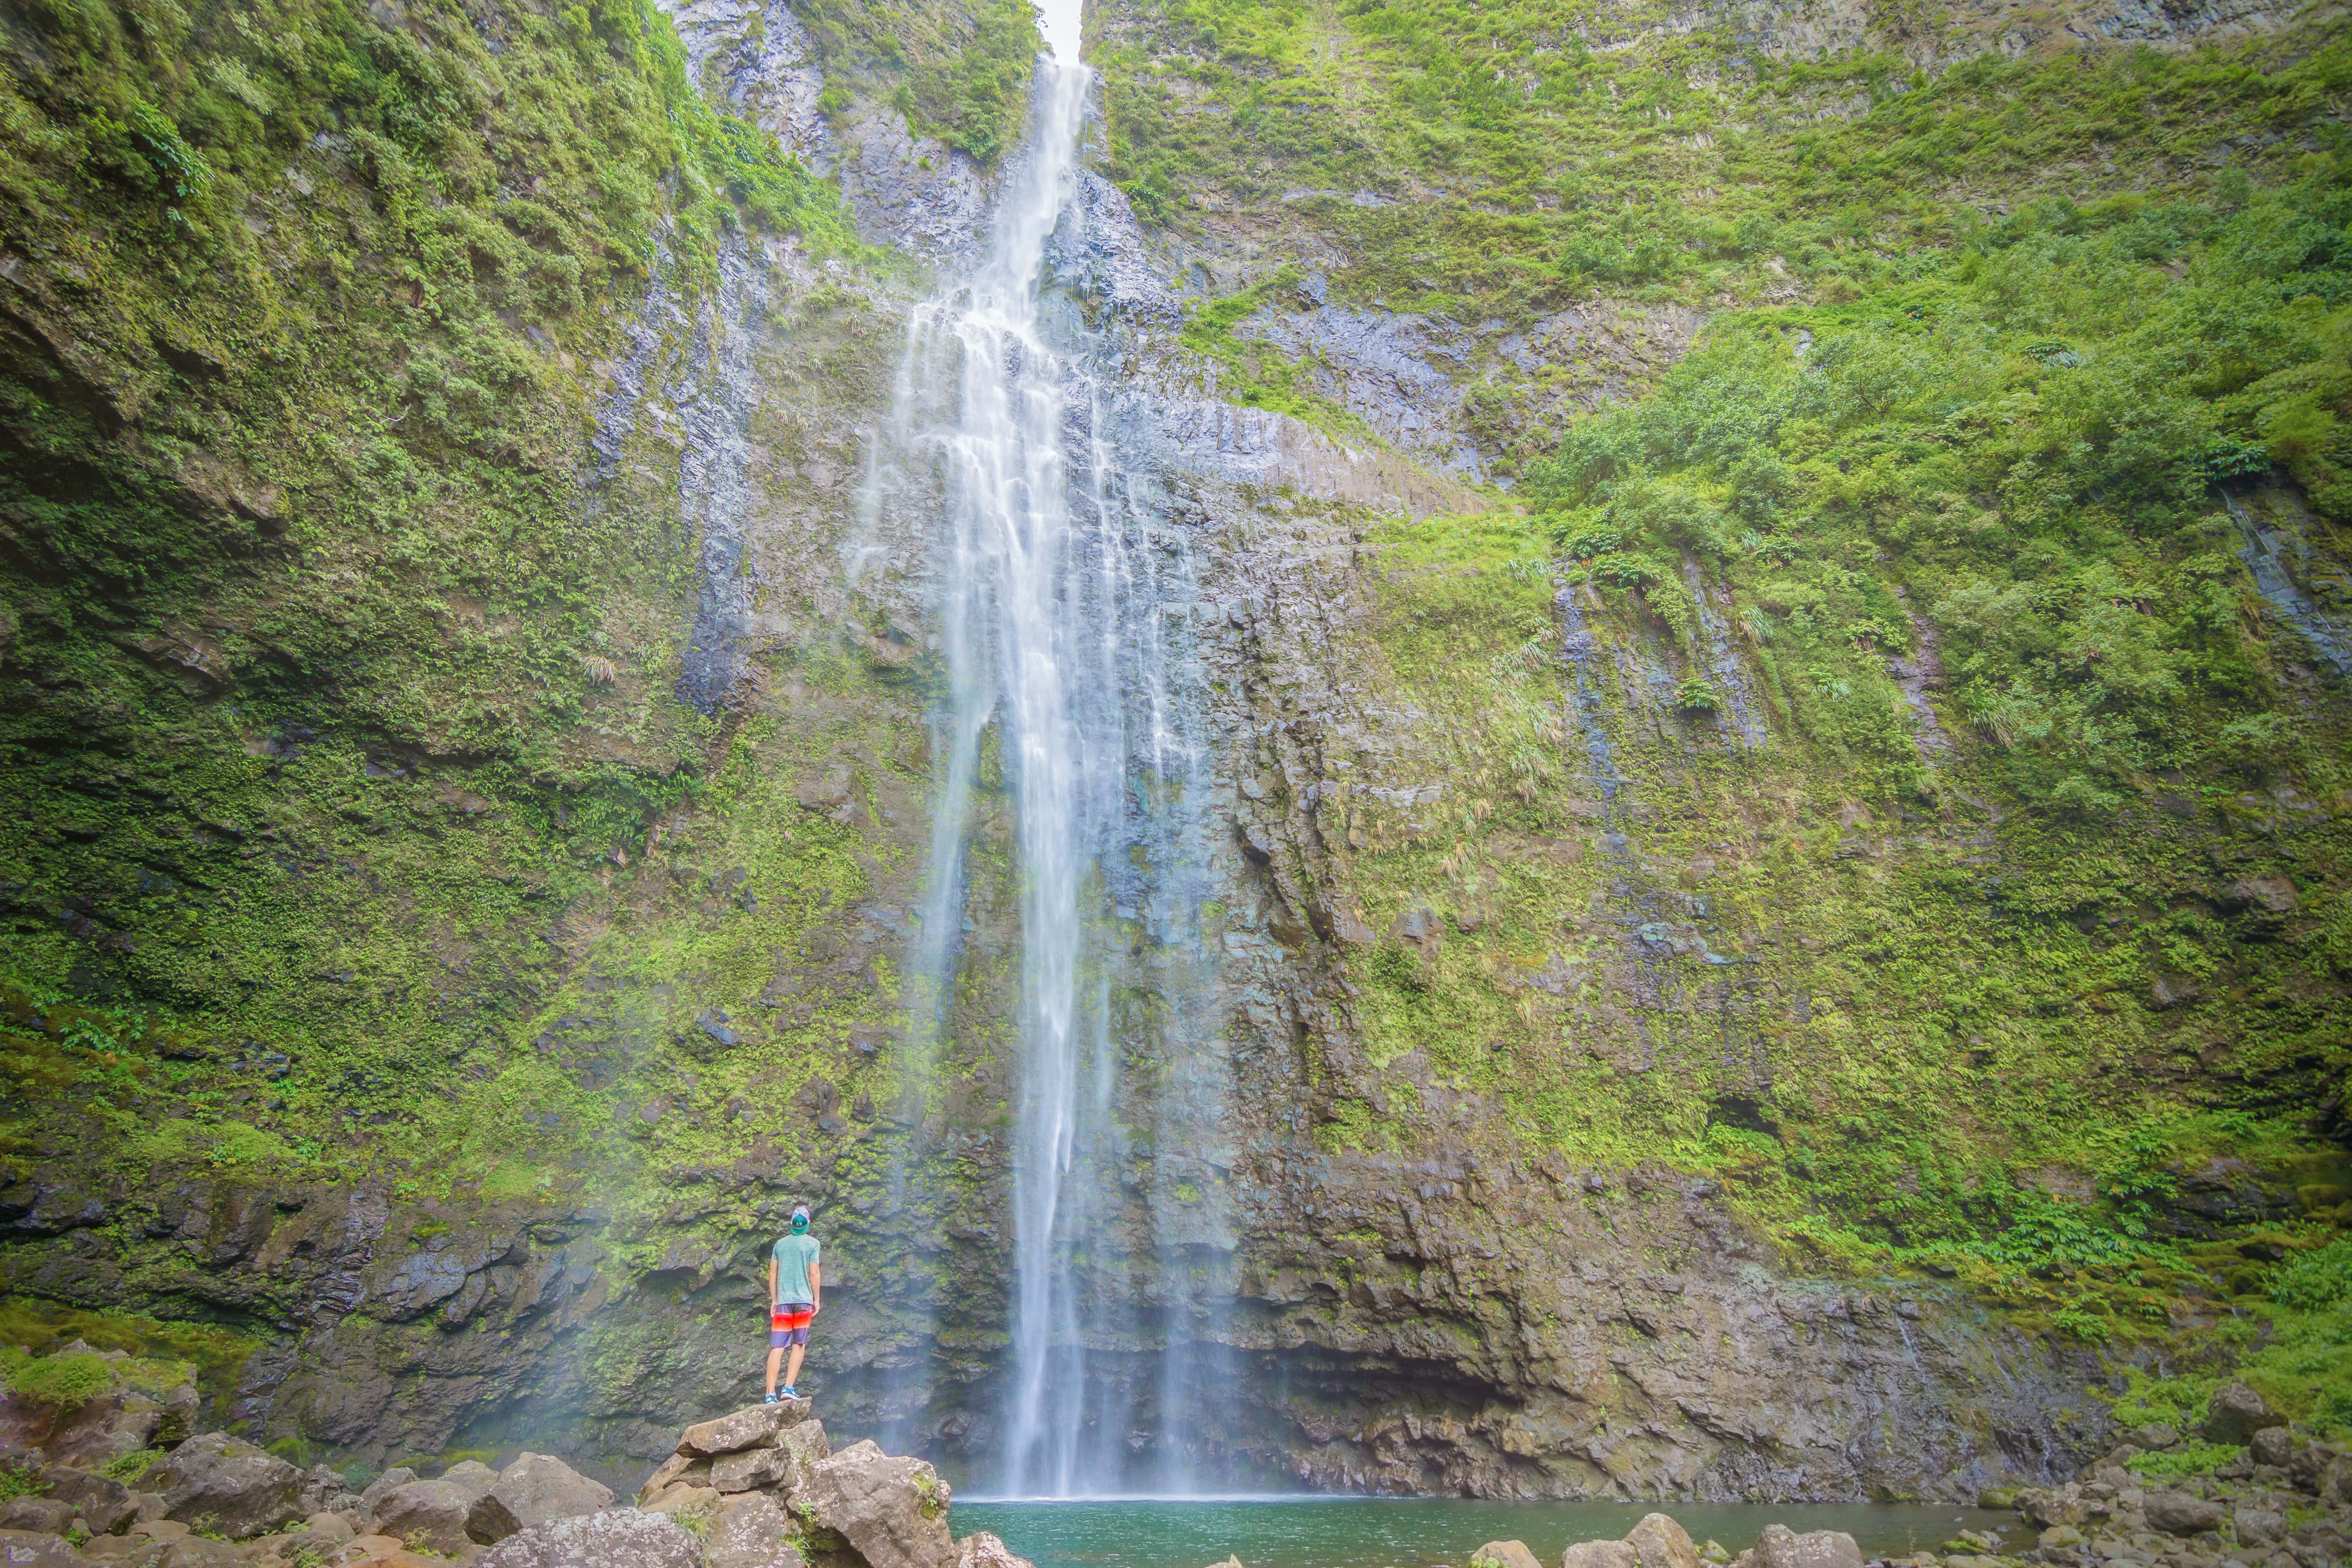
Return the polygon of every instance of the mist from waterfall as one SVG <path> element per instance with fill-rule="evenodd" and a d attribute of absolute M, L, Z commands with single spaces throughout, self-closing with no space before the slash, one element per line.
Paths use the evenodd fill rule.
<path fill-rule="evenodd" d="M 1226 1077 L 1206 1004 L 1199 915 L 1210 893 L 1204 812 L 1209 794 L 1190 544 L 1124 469 L 1108 433 L 1118 388 L 1079 313 L 1053 280 L 1056 254 L 1085 224 L 1078 156 L 1092 74 L 1075 59 L 1075 26 L 1059 53 L 1039 58 L 1029 144 L 1007 171 L 985 254 L 976 268 L 914 314 L 888 426 L 877 436 L 868 505 L 929 469 L 944 515 L 931 580 L 946 680 L 933 716 L 934 816 L 920 928 L 910 954 L 907 1074 L 920 1093 L 953 1043 L 973 880 L 972 837 L 1009 805 L 1020 935 L 1016 1101 L 1012 1132 L 1011 1342 L 986 1424 L 982 1486 L 1004 1495 L 1043 1497 L 1189 1489 L 1205 1422 L 1194 1391 L 1209 1370 L 1195 1342 L 1226 1297 L 1222 1268 L 1200 1267 L 1200 1232 L 1229 1260 L 1223 1204 L 1198 1153 L 1215 1142 Z M 956 1388 L 901 1383 L 890 1402 L 905 1420 Z"/>

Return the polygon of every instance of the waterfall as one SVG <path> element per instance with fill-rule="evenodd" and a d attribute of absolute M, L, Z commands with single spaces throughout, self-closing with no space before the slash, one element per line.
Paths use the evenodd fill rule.
<path fill-rule="evenodd" d="M 1067 47 L 1039 61 L 1030 143 L 1007 175 L 985 254 L 974 271 L 914 313 L 891 422 L 877 445 L 929 460 L 944 509 L 933 595 L 948 676 L 934 718 L 935 805 L 922 924 L 911 957 L 909 1074 L 928 1074 L 950 1035 L 971 870 L 966 860 L 977 807 L 1000 779 L 1013 823 L 1020 946 L 1016 1109 L 1010 1144 L 1013 1247 L 1009 1360 L 991 1424 L 997 1468 L 982 1483 L 1011 1496 L 1072 1496 L 1146 1485 L 1181 1490 L 1200 1426 L 1190 1387 L 1198 1359 L 1171 1348 L 1204 1316 L 1189 1235 L 1170 1237 L 1150 1214 L 1169 1188 L 1198 1194 L 1182 1162 L 1159 1163 L 1148 1198 L 1130 1197 L 1122 1180 L 1161 1142 L 1197 1147 L 1199 1052 L 1210 1011 L 1179 996 L 1200 974 L 1199 910 L 1208 892 L 1203 824 L 1208 750 L 1196 730 L 1190 543 L 1136 498 L 1104 428 L 1112 415 L 1100 347 L 1047 279 L 1057 229 L 1079 227 L 1077 152 L 1092 76 Z M 1163 1104 L 1150 1085 L 1120 1085 L 1119 1059 L 1179 1037 L 1183 1062 L 1167 1077 L 1183 1091 Z M 870 488 L 878 495 L 899 468 L 877 458 Z M 1130 1008 L 1115 1036 L 1115 989 Z"/>

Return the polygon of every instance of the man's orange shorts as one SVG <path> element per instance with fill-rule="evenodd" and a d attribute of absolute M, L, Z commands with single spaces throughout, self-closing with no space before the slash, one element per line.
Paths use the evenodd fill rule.
<path fill-rule="evenodd" d="M 779 1348 L 807 1344 L 809 1328 L 814 1314 L 814 1303 L 774 1303 L 772 1309 L 771 1348 Z"/>

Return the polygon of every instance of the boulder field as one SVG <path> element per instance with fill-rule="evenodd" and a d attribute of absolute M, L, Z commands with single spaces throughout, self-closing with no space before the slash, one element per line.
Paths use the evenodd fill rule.
<path fill-rule="evenodd" d="M 201 1433 L 87 1468 L 20 1446 L 0 1451 L 0 1561 L 45 1565 L 115 1563 L 133 1568 L 426 1568 L 457 1562 L 481 1568 L 1031 1568 L 993 1534 L 952 1535 L 950 1486 L 931 1465 L 862 1440 L 835 1451 L 808 1399 L 751 1406 L 687 1426 L 628 1502 L 554 1457 L 524 1451 L 501 1468 L 462 1459 L 431 1478 L 394 1466 L 355 1492 L 343 1474 L 320 1465 L 306 1470 L 226 1432 Z M 1577 1542 L 1562 1552 L 1558 1568 L 2337 1568 L 2352 1538 L 2352 1458 L 2282 1424 L 2253 1392 L 2233 1384 L 2216 1394 L 2198 1432 L 2138 1428 L 2083 1482 L 1983 1496 L 1981 1504 L 2016 1511 L 2015 1531 L 1964 1531 L 1937 1549 L 1867 1561 L 1852 1535 L 1769 1523 L 1737 1555 L 1716 1541 L 1698 1543 L 1667 1513 L 1650 1513 L 1622 1539 Z M 2131 1467 L 2189 1440 L 2242 1441 L 2246 1454 L 2214 1476 L 2158 1482 Z M 1490 1541 L 1468 1556 L 1469 1568 L 1548 1568 L 1523 1541 Z M 1444 1556 L 1451 1543 L 1430 1542 L 1427 1555 Z"/>
<path fill-rule="evenodd" d="M 1029 1568 L 991 1534 L 953 1539 L 947 1523 L 951 1489 L 927 1461 L 887 1455 L 869 1440 L 834 1452 L 805 1399 L 753 1406 L 688 1427 L 630 1504 L 558 1458 L 525 1450 L 501 1469 L 463 1459 L 429 1479 L 395 1466 L 354 1492 L 342 1474 L 321 1465 L 307 1470 L 228 1433 L 203 1433 L 96 1472 L 18 1447 L 0 1455 L 0 1561 L 47 1565 L 104 1563 L 136 1568 L 420 1568 L 459 1562 L 485 1568 Z"/>

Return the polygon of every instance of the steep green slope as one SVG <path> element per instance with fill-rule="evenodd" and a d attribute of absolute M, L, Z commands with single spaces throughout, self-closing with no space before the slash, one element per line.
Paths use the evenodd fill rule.
<path fill-rule="evenodd" d="M 1801 1269 L 1957 1278 L 2027 1321 L 2114 1351 L 2248 1364 L 2273 1398 L 2324 1427 L 2352 1420 L 2346 1361 L 2268 1260 L 2318 1247 L 2351 1219 L 2343 1146 L 2352 923 L 2345 865 L 2352 436 L 2352 177 L 2341 131 L 2352 58 L 2326 17 L 2228 47 L 1992 56 L 1960 18 L 1853 21 L 1851 50 L 1733 30 L 1653 33 L 1648 13 L 1548 5 L 1221 5 L 1202 1 L 1098 16 L 1113 169 L 1163 246 L 1207 284 L 1185 337 L 1244 395 L 1356 438 L 1345 353 L 1286 353 L 1259 324 L 1377 309 L 1435 322 L 1465 432 L 1516 492 L 1481 520 L 1387 526 L 1376 668 L 1427 726 L 1403 742 L 1366 710 L 1296 724 L 1318 769 L 1376 737 L 1405 751 L 1297 819 L 1329 850 L 1321 881 L 1367 937 L 1343 966 L 1364 1061 L 1323 1069 L 1318 1134 L 1331 1150 L 1444 1149 L 1461 1093 L 1500 1100 L 1517 1149 L 1711 1174 Z M 1588 352 L 1532 363 L 1512 344 L 1668 307 L 1708 312 L 1696 352 L 1633 363 L 1630 404 L 1601 392 Z M 1437 811 L 1386 806 L 1431 777 L 1450 786 Z M 1568 668 L 1548 650 L 1568 615 Z"/>

